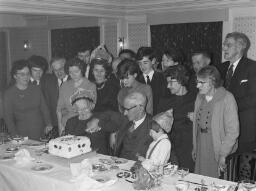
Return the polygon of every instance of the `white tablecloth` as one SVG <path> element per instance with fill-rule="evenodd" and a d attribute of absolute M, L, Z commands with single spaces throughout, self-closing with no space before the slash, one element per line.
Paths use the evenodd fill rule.
<path fill-rule="evenodd" d="M 74 161 L 53 156 L 49 154 L 44 154 L 40 156 L 40 160 L 44 163 L 50 164 L 54 166 L 54 168 L 48 171 L 42 172 L 34 171 L 31 169 L 36 163 L 38 156 L 35 156 L 34 151 L 35 149 L 24 146 L 20 147 L 28 149 L 32 156 L 36 158 L 36 160 L 31 162 L 24 166 L 17 166 L 15 160 L 0 160 L 0 191 L 78 191 L 78 184 L 71 181 L 72 177 L 70 169 L 69 164 Z M 217 184 L 226 185 L 234 185 L 235 183 L 213 178 L 197 175 L 191 173 L 184 178 L 187 180 L 200 183 L 203 178 L 207 186 L 214 182 Z M 134 190 L 131 183 L 128 182 L 123 179 L 118 179 L 116 183 L 101 190 L 108 191 L 127 191 Z M 162 183 L 162 190 L 176 190 L 174 186 L 175 182 L 178 180 L 178 176 L 164 176 Z M 81 161 L 85 158 L 89 158 L 93 163 L 99 163 L 98 160 L 100 158 L 109 158 L 109 156 L 100 155 L 98 154 L 92 153 L 79 158 L 75 162 Z M 106 173 L 111 177 L 116 177 L 116 174 L 123 169 L 130 169 L 134 161 L 130 161 L 127 163 L 119 165 L 120 170 L 112 170 Z M 4 145 L 0 145 L 0 155 L 5 152 L 6 148 L 10 147 L 10 144 L 6 144 Z M 193 190 L 196 185 L 191 185 L 189 190 Z"/>

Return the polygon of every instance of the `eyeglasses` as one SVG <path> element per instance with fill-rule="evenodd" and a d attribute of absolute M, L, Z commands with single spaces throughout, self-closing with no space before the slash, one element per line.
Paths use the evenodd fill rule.
<path fill-rule="evenodd" d="M 166 82 L 169 84 L 173 84 L 175 82 L 179 82 L 177 80 L 173 79 Z"/>
<path fill-rule="evenodd" d="M 127 111 L 128 112 L 133 109 L 137 107 L 138 106 L 142 106 L 140 105 L 136 105 L 134 106 L 133 106 L 129 108 L 122 107 L 122 108 L 124 112 Z"/>
<path fill-rule="evenodd" d="M 196 80 L 196 83 L 201 85 L 205 85 L 204 84 L 209 82 L 204 81 Z"/>
<path fill-rule="evenodd" d="M 18 75 L 22 77 L 25 77 L 30 76 L 30 73 L 17 72 L 16 75 Z"/>

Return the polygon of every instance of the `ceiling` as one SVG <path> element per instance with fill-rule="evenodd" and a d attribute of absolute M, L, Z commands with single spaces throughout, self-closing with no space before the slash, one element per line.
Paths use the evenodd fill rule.
<path fill-rule="evenodd" d="M 162 12 L 194 10 L 202 9 L 215 8 L 223 8 L 250 6 L 256 6 L 256 0 L 0 0 L 0 13 L 8 13 L 46 15 L 70 15 L 106 17 L 111 17 L 118 18 L 121 16 L 144 14 L 150 14 Z"/>

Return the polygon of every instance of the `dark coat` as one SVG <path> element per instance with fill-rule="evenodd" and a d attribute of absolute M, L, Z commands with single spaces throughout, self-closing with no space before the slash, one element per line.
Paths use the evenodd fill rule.
<path fill-rule="evenodd" d="M 150 144 L 153 140 L 150 136 L 149 133 L 151 126 L 151 116 L 147 115 L 145 119 L 134 131 L 132 136 L 134 137 L 134 142 L 136 146 L 136 148 L 133 148 L 132 152 L 128 159 L 137 161 L 137 154 L 144 157 L 146 156 L 146 153 Z M 131 128 L 131 123 L 125 123 L 124 125 L 119 131 L 117 135 L 116 147 L 115 151 L 116 151 L 115 155 L 122 157 L 122 152 L 124 140 L 126 139 L 129 132 L 128 133 L 130 126 Z"/>
<path fill-rule="evenodd" d="M 238 105 L 240 128 L 239 144 L 238 147 L 239 151 L 243 151 L 250 150 L 256 146 L 256 62 L 247 58 L 242 57 L 237 66 L 231 80 L 230 86 L 228 89 L 234 96 Z M 221 73 L 226 73 L 230 62 L 224 62 L 222 68 Z"/>
<path fill-rule="evenodd" d="M 157 107 L 159 103 L 160 98 L 165 96 L 168 92 L 166 79 L 164 77 L 163 73 L 161 73 L 156 71 L 155 70 L 151 81 L 149 85 L 150 85 L 152 90 L 153 96 L 153 114 L 155 115 L 157 111 Z M 146 84 L 145 80 L 143 75 L 142 74 L 138 77 L 138 81 L 142 83 Z"/>

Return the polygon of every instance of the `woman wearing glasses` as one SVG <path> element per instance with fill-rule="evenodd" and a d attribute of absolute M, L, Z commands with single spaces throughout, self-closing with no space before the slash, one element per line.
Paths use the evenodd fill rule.
<path fill-rule="evenodd" d="M 4 118 L 7 125 L 8 131 L 11 135 L 16 135 L 27 136 L 31 139 L 38 140 L 46 133 L 47 134 L 52 128 L 50 120 L 49 112 L 44 99 L 43 95 L 39 86 L 34 86 L 29 83 L 30 77 L 30 73 L 27 60 L 20 60 L 15 62 L 14 61 L 11 71 L 11 75 L 15 83 L 13 86 L 6 90 L 4 97 Z"/>
<path fill-rule="evenodd" d="M 222 87 L 221 86 L 221 79 L 220 74 L 214 66 L 206 66 L 197 73 L 197 87 L 199 90 L 195 104 L 193 127 L 193 147 L 192 156 L 195 161 L 195 173 L 213 177 L 219 177 L 219 173 L 225 170 L 225 158 L 230 154 L 236 151 L 237 147 L 237 139 L 239 135 L 239 125 L 237 109 L 237 105 L 233 95 Z"/>
<path fill-rule="evenodd" d="M 123 112 L 122 110 L 124 99 L 127 95 L 133 92 L 137 92 L 141 93 L 146 97 L 147 101 L 146 108 L 146 112 L 149 114 L 153 114 L 153 99 L 151 87 L 149 85 L 143 84 L 137 81 L 137 77 L 140 73 L 140 69 L 138 65 L 135 61 L 127 59 L 125 59 L 118 65 L 118 69 L 117 74 L 122 83 L 122 87 L 118 94 L 118 102 L 120 111 Z"/>
<path fill-rule="evenodd" d="M 167 88 L 170 90 L 171 94 L 168 98 L 161 99 L 158 108 L 158 112 L 162 112 L 173 108 L 173 117 L 174 119 L 173 124 L 172 131 L 168 133 L 168 135 L 172 143 L 171 162 L 177 162 L 181 167 L 188 168 L 192 173 L 194 170 L 194 162 L 191 156 L 192 148 L 192 126 L 193 128 L 192 119 L 189 118 L 194 109 L 194 103 L 196 98 L 196 94 L 188 90 L 187 86 L 189 81 L 189 73 L 183 65 L 174 65 L 176 66 L 169 67 L 164 73 L 168 84 Z"/>

